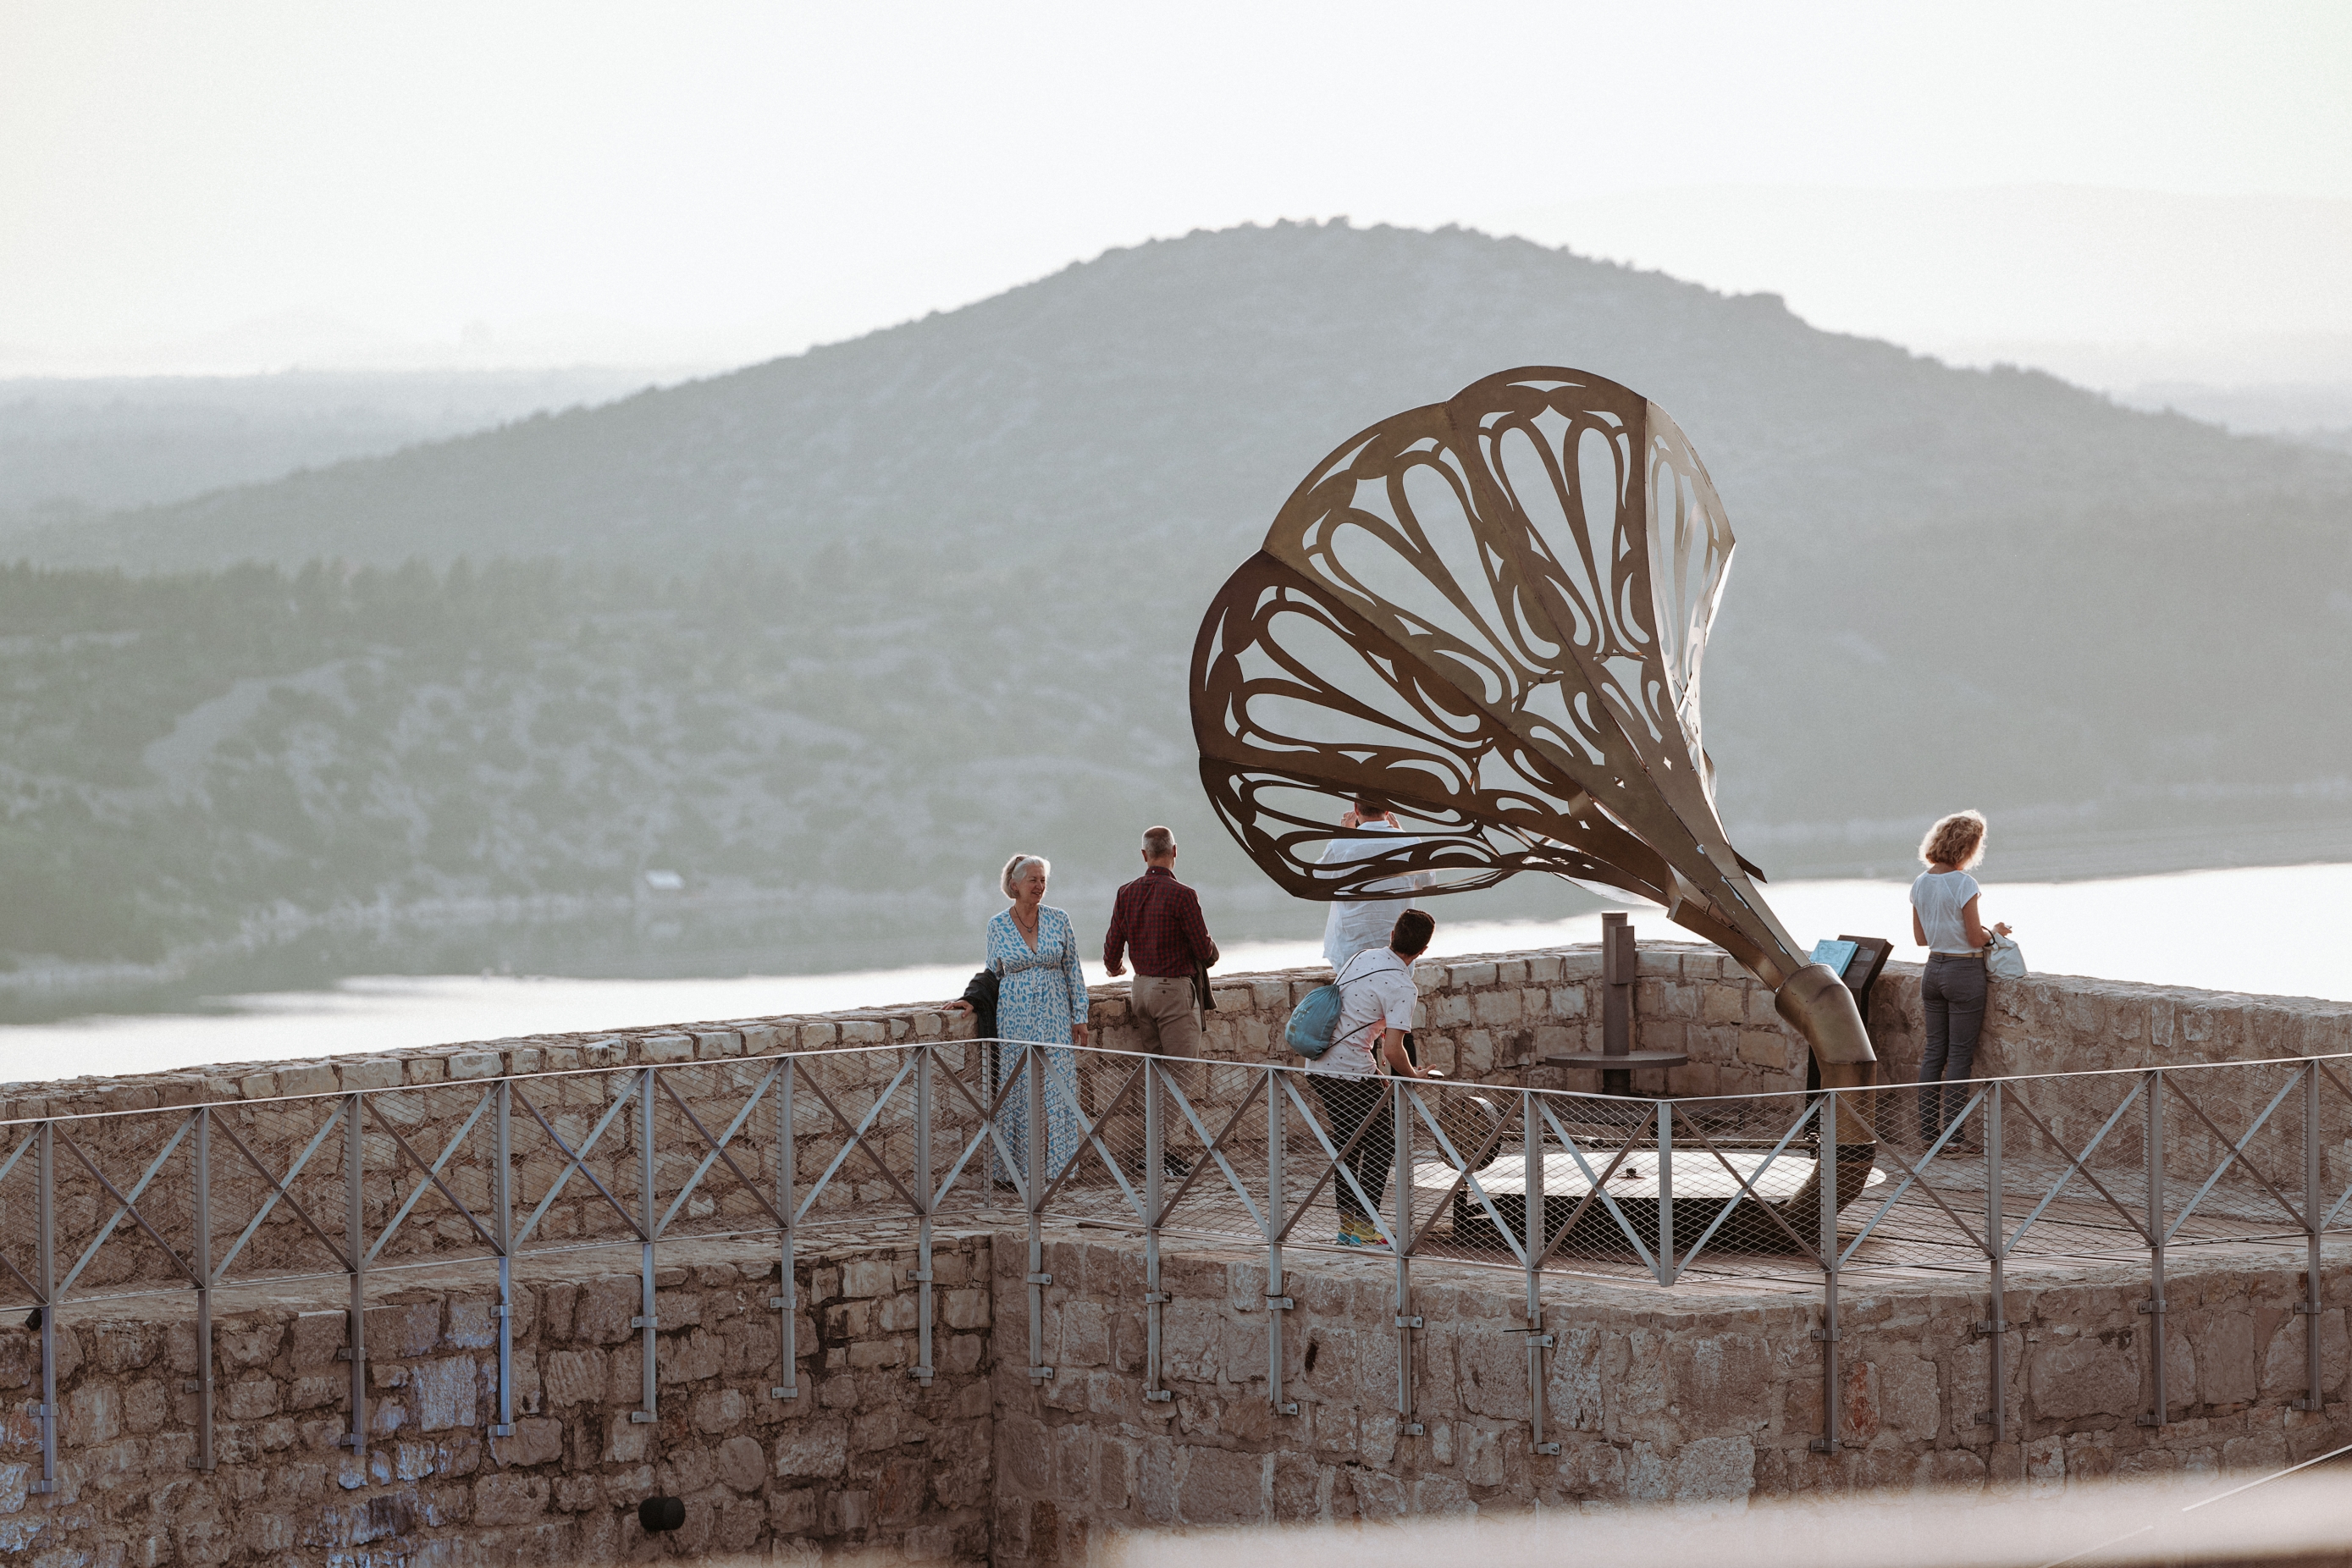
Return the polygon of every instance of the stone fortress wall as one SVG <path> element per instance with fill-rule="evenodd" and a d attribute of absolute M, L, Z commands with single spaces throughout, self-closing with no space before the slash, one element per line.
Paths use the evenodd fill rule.
<path fill-rule="evenodd" d="M 367 1319 L 373 1444 L 364 1471 L 334 1444 L 350 1420 L 340 1280 L 261 1282 L 215 1300 L 218 1470 L 191 1471 L 194 1315 L 185 1294 L 67 1307 L 58 1331 L 64 1490 L 39 1498 L 37 1335 L 0 1327 L 0 1551 L 38 1563 L 615 1561 L 646 1553 L 630 1510 L 656 1488 L 688 1499 L 688 1526 L 663 1552 L 868 1546 L 965 1560 L 1072 1562 L 1125 1529 L 1664 1499 L 1729 1500 L 1815 1487 L 2021 1481 L 2039 1489 L 2107 1472 L 2286 1463 L 2347 1441 L 2342 1406 L 2301 1413 L 2301 1287 L 2287 1258 L 2214 1255 L 2174 1262 L 2167 1366 L 2179 1420 L 2141 1428 L 2145 1283 L 2084 1270 L 2012 1289 L 2003 1314 L 2021 1326 L 2007 1444 L 1974 1420 L 1986 1400 L 1980 1284 L 1847 1287 L 1843 1455 L 1810 1453 L 1821 1420 L 1816 1289 L 1686 1290 L 1566 1277 L 1545 1283 L 1546 1321 L 1559 1326 L 1545 1403 L 1558 1458 L 1530 1452 L 1522 1300 L 1514 1276 L 1417 1264 L 1423 1435 L 1399 1430 L 1391 1265 L 1321 1256 L 1289 1269 L 1285 1381 L 1302 1415 L 1276 1418 L 1267 1406 L 1264 1253 L 1188 1245 L 1167 1259 L 1166 1403 L 1141 1399 L 1139 1247 L 1113 1234 L 1059 1233 L 1049 1241 L 1044 1334 L 1055 1378 L 1033 1384 L 997 1328 L 1027 1337 L 1026 1249 L 1017 1233 L 945 1227 L 934 1248 L 935 1380 L 915 1382 L 910 1247 L 836 1237 L 799 1258 L 801 1398 L 775 1401 L 774 1248 L 692 1238 L 661 1244 L 658 1426 L 628 1421 L 640 1398 L 635 1247 L 527 1260 L 518 1272 L 514 1434 L 493 1437 L 488 1279 L 478 1266 L 377 1276 Z M 778 1054 L 956 1037 L 970 1024 L 929 1008 L 557 1037 L 5 1089 L 5 1119 L 252 1101 L 401 1084 L 436 1091 L 412 1140 L 479 1100 L 480 1079 L 604 1065 L 697 1062 L 717 1105 Z M 2352 1006 L 2044 977 L 1997 985 L 1980 1072 L 2085 1069 L 2352 1051 Z M 1589 947 L 1423 964 L 1425 1052 L 1468 1079 L 1591 1088 L 1535 1058 L 1599 1046 L 1599 955 Z M 1788 1091 L 1801 1086 L 1801 1050 L 1757 986 L 1710 948 L 1647 946 L 1635 994 L 1642 1045 L 1688 1050 L 1690 1065 L 1635 1083 L 1683 1094 Z M 1221 979 L 1210 1050 L 1231 1061 L 1280 1060 L 1279 1025 L 1316 972 Z M 1916 1060 L 1916 968 L 1896 964 L 1881 982 L 1871 1023 L 1895 1081 Z M 605 1088 L 568 1103 L 551 1080 L 540 1096 L 571 1133 L 614 1101 Z M 1097 991 L 1102 1045 L 1129 1045 L 1122 986 Z M 2331 1401 L 2345 1379 L 2344 1311 L 2322 1318 Z M 2325 1300 L 2343 1301 L 2348 1259 L 2330 1248 Z M 445 1226 L 431 1247 L 470 1247 Z"/>

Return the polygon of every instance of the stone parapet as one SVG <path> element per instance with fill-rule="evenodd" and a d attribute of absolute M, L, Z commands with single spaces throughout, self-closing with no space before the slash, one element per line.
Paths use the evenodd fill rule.
<path fill-rule="evenodd" d="M 780 1338 L 775 1264 L 740 1246 L 667 1244 L 657 1276 L 659 1422 L 631 1420 L 641 1401 L 640 1282 L 632 1263 L 584 1255 L 534 1268 L 514 1291 L 514 1432 L 496 1436 L 496 1294 L 479 1273 L 416 1276 L 371 1297 L 366 1315 L 370 1444 L 363 1461 L 341 1444 L 350 1426 L 348 1316 L 328 1287 L 225 1293 L 215 1318 L 215 1470 L 195 1471 L 195 1319 L 192 1301 L 169 1298 L 74 1306 L 58 1326 L 61 1489 L 28 1497 L 38 1474 L 38 1336 L 13 1321 L 0 1331 L 0 1555 L 45 1563 L 409 1563 L 519 1564 L 631 1562 L 661 1549 L 639 1531 L 636 1505 L 656 1492 L 683 1499 L 687 1521 L 667 1549 L 684 1554 L 766 1552 L 783 1542 L 884 1550 L 915 1558 L 985 1560 L 993 1494 L 989 1236 L 966 1234 L 935 1243 L 938 1373 L 929 1387 L 915 1382 L 913 1249 L 837 1247 L 800 1264 L 799 1398 L 775 1400 Z"/>
<path fill-rule="evenodd" d="M 310 1060 L 218 1065 L 180 1072 L 0 1085 L 0 1121 L 466 1081 L 500 1075 L 741 1058 L 971 1037 L 971 1019 L 929 1005 L 445 1045 Z M 1978 1076 L 2084 1071 L 2352 1052 L 2352 1003 L 2200 991 L 2062 975 L 1992 982 Z M 1598 1073 L 1540 1068 L 1542 1056 L 1600 1049 L 1601 992 L 1599 948 L 1591 944 L 1425 962 L 1414 967 L 1423 995 L 1416 1027 L 1425 1061 L 1466 1080 L 1595 1090 Z M 1783 1092 L 1803 1088 L 1804 1044 L 1774 1012 L 1771 994 L 1718 949 L 1701 943 L 1643 942 L 1633 1009 L 1640 1047 L 1687 1053 L 1685 1068 L 1634 1074 L 1636 1094 L 1714 1095 Z M 1317 967 L 1212 978 L 1216 1007 L 1206 1015 L 1205 1051 L 1216 1060 L 1290 1061 L 1280 1035 L 1292 1005 L 1329 975 Z M 1891 962 L 1876 985 L 1869 1025 L 1882 1061 L 1880 1083 L 1916 1079 L 1922 1029 L 1918 964 Z M 1090 988 L 1097 1043 L 1115 1049 L 1139 1047 L 1123 982 Z"/>
<path fill-rule="evenodd" d="M 37 1496 L 37 1336 L 13 1323 L 0 1330 L 0 1552 L 38 1562 L 254 1564 L 331 1561 L 600 1563 L 666 1556 L 881 1552 L 908 1558 L 1006 1563 L 1101 1561 L 1130 1531 L 1675 1502 L 1723 1505 L 1808 1491 L 2020 1487 L 2039 1493 L 2107 1476 L 2278 1468 L 2352 1442 L 2343 1308 L 2321 1318 L 2326 1410 L 2305 1413 L 2302 1279 L 2294 1255 L 2216 1248 L 2177 1257 L 2168 1277 L 2168 1423 L 2139 1425 L 2151 1388 L 2144 1281 L 2132 1268 L 2048 1264 L 2011 1282 L 2005 1442 L 1978 1417 L 1990 1402 L 1985 1297 L 1969 1284 L 1855 1277 L 1842 1296 L 1841 1451 L 1813 1452 L 1822 1421 L 1818 1306 L 1810 1294 L 1718 1281 L 1696 1293 L 1556 1273 L 1544 1279 L 1540 1400 L 1556 1456 L 1534 1451 L 1523 1288 L 1517 1279 L 1424 1261 L 1413 1274 L 1413 1434 L 1399 1416 L 1393 1264 L 1318 1254 L 1285 1268 L 1283 1382 L 1296 1415 L 1273 1411 L 1264 1252 L 1190 1247 L 1162 1259 L 1161 1401 L 1147 1401 L 1145 1264 L 1137 1240 L 1057 1228 L 1046 1233 L 1041 1340 L 1051 1379 L 1029 1377 L 1026 1237 L 976 1230 L 940 1236 L 932 1258 L 938 1375 L 928 1388 L 910 1378 L 916 1321 L 912 1248 L 843 1242 L 809 1248 L 799 1263 L 798 1399 L 766 1397 L 779 1373 L 775 1266 L 744 1243 L 664 1244 L 658 1286 L 660 1421 L 640 1424 L 635 1258 L 585 1254 L 531 1266 L 516 1288 L 514 1433 L 495 1436 L 495 1326 L 480 1273 L 415 1275 L 369 1299 L 371 1440 L 364 1465 L 337 1444 L 348 1426 L 347 1315 L 331 1281 L 229 1295 L 216 1302 L 217 1469 L 194 1471 L 194 1312 L 171 1298 L 76 1306 L 58 1327 L 62 1489 Z M 643 1539 L 634 1509 L 656 1491 L 685 1500 L 687 1526 L 667 1544 Z M 2352 1258 L 2330 1246 L 2322 1299 L 2352 1296 Z"/>

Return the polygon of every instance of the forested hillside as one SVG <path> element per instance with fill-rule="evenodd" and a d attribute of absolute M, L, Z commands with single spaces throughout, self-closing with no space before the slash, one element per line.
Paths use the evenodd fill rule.
<path fill-rule="evenodd" d="M 1013 847 L 1054 856 L 1058 887 L 1107 886 L 1145 820 L 1173 820 L 1192 874 L 1240 898 L 1257 884 L 1201 805 L 1184 706 L 1185 663 L 1203 603 L 1315 462 L 1363 425 L 1517 363 L 1580 364 L 1648 392 L 1677 416 L 1710 467 L 1741 541 L 1706 668 L 1707 728 L 1733 838 L 1774 875 L 1895 864 L 1926 815 L 1969 803 L 2001 815 L 2011 851 L 2160 834 L 2189 844 L 2252 820 L 2318 834 L 2352 823 L 2352 769 L 2331 700 L 2352 675 L 2352 460 L 2124 409 L 2038 374 L 1968 372 L 1805 326 L 1769 298 L 1727 298 L 1667 279 L 1475 234 L 1288 226 L 1205 234 L 1113 254 L 976 306 L 716 379 L 166 507 L 0 540 L 35 563 L 0 579 L 2 951 L 88 962 L 153 963 L 193 943 L 299 926 L 323 910 L 631 900 L 647 868 L 677 868 L 698 890 L 791 896 L 816 924 L 895 897 L 951 914 Z M 1558 895 L 1529 888 L 1486 907 L 1536 912 Z"/>

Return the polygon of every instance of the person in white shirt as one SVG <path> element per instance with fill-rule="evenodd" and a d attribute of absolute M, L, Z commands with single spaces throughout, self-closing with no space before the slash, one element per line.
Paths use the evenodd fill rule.
<path fill-rule="evenodd" d="M 1381 1205 L 1394 1151 L 1392 1121 L 1379 1068 L 1399 1076 L 1419 1078 L 1426 1076 L 1410 1058 L 1405 1046 L 1418 996 L 1411 964 L 1430 945 L 1434 919 L 1418 909 L 1396 916 L 1387 945 L 1352 956 L 1336 976 L 1342 1002 L 1330 1047 L 1306 1066 L 1328 1116 L 1333 1148 L 1347 1151 L 1343 1172 L 1334 1176 L 1339 1226 L 1336 1240 L 1341 1246 L 1384 1247 L 1389 1245 L 1372 1216 Z"/>
<path fill-rule="evenodd" d="M 1400 910 L 1412 906 L 1393 899 L 1351 899 L 1333 901 L 1327 918 L 1323 953 L 1336 973 L 1358 953 L 1385 947 Z M 1335 868 L 1416 845 L 1419 839 L 1405 836 L 1391 843 L 1370 837 L 1334 837 L 1328 842 L 1318 864 Z M 1344 829 L 1363 829 L 1370 833 L 1402 834 L 1389 804 L 1377 796 L 1358 796 L 1340 824 Z M 1407 892 L 1430 886 L 1434 877 L 1423 872 L 1376 880 L 1364 890 L 1378 892 Z"/>
<path fill-rule="evenodd" d="M 1916 879 L 1911 891 L 1915 941 L 1930 952 L 1922 979 L 1924 1037 L 1918 1081 L 1917 1124 L 1922 1144 L 1932 1143 L 1967 1100 L 1962 1084 L 1969 1082 L 1987 1003 L 1988 983 L 1983 953 L 1993 933 L 2008 935 L 2011 928 L 2004 922 L 1987 928 L 1979 919 L 1979 887 L 1969 872 L 1981 860 L 1989 836 L 1984 816 L 1969 809 L 1943 817 L 1928 830 L 1918 853 L 1928 868 Z M 1975 1152 L 1975 1142 L 1963 1137 L 1955 1141 L 1956 1149 Z"/>

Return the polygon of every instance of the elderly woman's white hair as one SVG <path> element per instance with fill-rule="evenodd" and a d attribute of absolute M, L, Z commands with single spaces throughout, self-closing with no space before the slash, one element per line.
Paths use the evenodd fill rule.
<path fill-rule="evenodd" d="M 1006 864 L 1001 877 L 1002 890 L 1008 899 L 1017 899 L 1016 885 L 1034 868 L 1050 879 L 1050 861 L 1042 857 L 1026 854 L 1015 854 Z"/>

